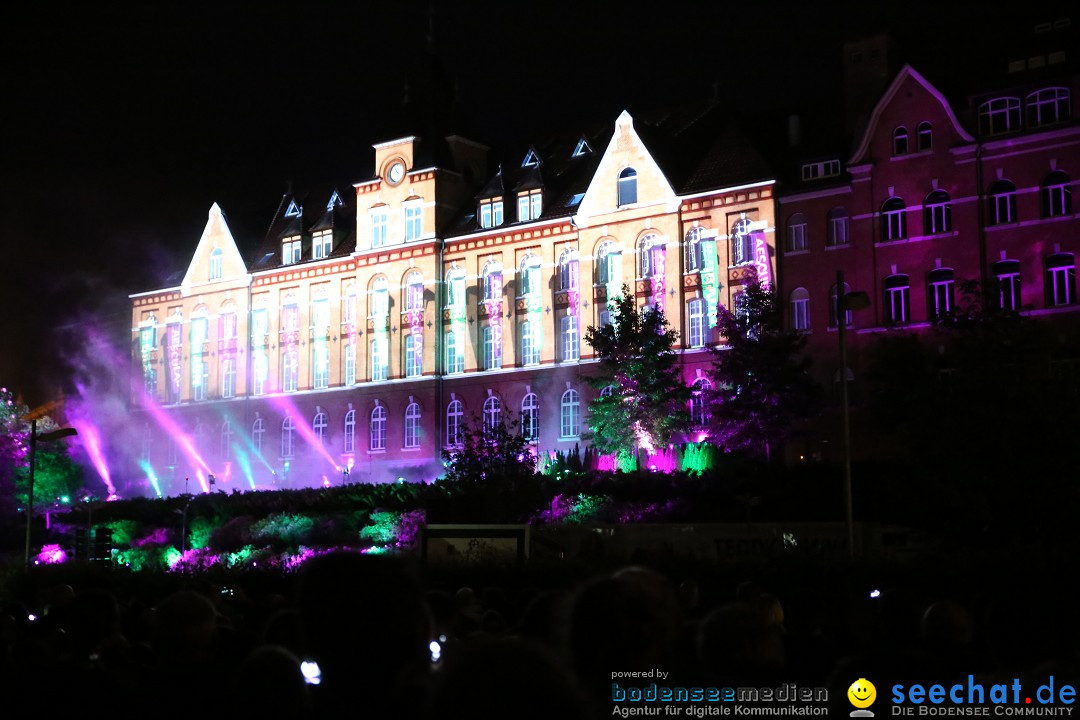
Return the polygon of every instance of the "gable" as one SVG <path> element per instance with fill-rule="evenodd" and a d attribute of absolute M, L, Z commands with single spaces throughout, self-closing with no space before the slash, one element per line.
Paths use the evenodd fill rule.
<path fill-rule="evenodd" d="M 927 120 L 932 113 L 945 120 L 934 129 L 939 133 L 948 132 L 961 141 L 974 143 L 974 138 L 961 127 L 949 103 L 942 93 L 909 65 L 905 65 L 899 72 L 874 108 L 859 145 L 848 161 L 848 165 L 855 165 L 864 162 L 874 155 L 871 151 L 875 144 L 886 138 L 891 145 L 892 132 L 898 125 L 904 125 L 909 133 L 909 137 L 913 137 L 918 123 Z"/>
<path fill-rule="evenodd" d="M 234 281 L 245 276 L 247 269 L 219 205 L 215 202 L 210 209 L 207 222 L 181 285 L 181 293 L 188 295 L 190 287 L 212 283 Z M 215 257 L 220 257 L 221 267 L 221 277 L 211 281 L 211 268 Z"/>
<path fill-rule="evenodd" d="M 605 150 L 578 208 L 577 222 L 579 226 L 588 225 L 588 218 L 608 214 L 630 207 L 677 204 L 678 200 L 670 183 L 634 128 L 632 117 L 624 110 L 616 120 L 614 133 Z M 636 203 L 619 206 L 619 177 L 629 168 L 636 172 Z"/>

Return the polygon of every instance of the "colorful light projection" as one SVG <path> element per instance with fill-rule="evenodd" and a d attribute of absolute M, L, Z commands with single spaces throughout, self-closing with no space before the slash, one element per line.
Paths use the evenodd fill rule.
<path fill-rule="evenodd" d="M 652 273 L 651 281 L 652 287 L 652 303 L 658 310 L 663 311 L 665 299 L 666 246 L 658 240 L 649 250 Z"/>
<path fill-rule="evenodd" d="M 203 470 L 208 474 L 214 472 L 198 451 L 193 440 L 169 415 L 158 403 L 144 393 L 140 393 L 140 404 L 167 435 L 172 438 L 184 455 L 191 467 Z M 204 479 L 200 482 L 203 482 L 203 492 L 208 492 L 209 488 Z"/>
<path fill-rule="evenodd" d="M 95 469 L 107 487 L 110 498 L 116 496 L 116 488 L 111 478 L 111 473 L 104 452 L 99 432 L 96 427 L 81 419 L 72 419 L 71 424 L 77 431 L 79 440 L 86 451 Z"/>
<path fill-rule="evenodd" d="M 764 231 L 758 230 L 753 230 L 751 234 L 753 249 L 754 264 L 757 272 L 757 278 L 762 286 L 767 289 L 771 284 L 772 277 L 771 272 L 771 265 L 768 247 Z"/>
<path fill-rule="evenodd" d="M 716 327 L 719 299 L 718 258 L 716 248 L 716 239 L 713 237 L 700 239 L 700 246 L 702 257 L 702 265 L 700 273 L 700 280 L 703 294 L 706 304 L 706 316 L 709 329 Z"/>
<path fill-rule="evenodd" d="M 145 474 L 153 489 L 158 498 L 164 497 L 157 477 L 149 463 L 142 459 L 138 464 Z"/>
<path fill-rule="evenodd" d="M 41 552 L 35 557 L 35 564 L 59 564 L 67 561 L 68 557 L 66 552 L 57 544 L 48 544 L 43 546 Z"/>
<path fill-rule="evenodd" d="M 293 418 L 294 427 L 309 446 L 325 459 L 335 471 L 340 473 L 342 468 L 338 463 L 329 453 L 324 445 L 315 433 L 311 424 L 299 411 L 291 400 L 285 396 L 276 396 L 269 398 L 270 404 L 276 407 L 283 415 Z"/>

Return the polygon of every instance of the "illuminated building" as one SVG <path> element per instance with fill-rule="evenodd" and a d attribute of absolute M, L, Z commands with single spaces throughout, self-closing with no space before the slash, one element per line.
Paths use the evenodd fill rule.
<path fill-rule="evenodd" d="M 170 495 L 215 474 L 219 488 L 308 487 L 347 481 L 431 480 L 440 473 L 442 448 L 454 446 L 464 422 L 493 422 L 506 412 L 518 419 L 540 453 L 575 450 L 582 443 L 583 420 L 592 391 L 583 380 L 593 360 L 583 339 L 585 327 L 606 322 L 606 298 L 628 285 L 641 305 L 659 304 L 681 336 L 685 378 L 693 384 L 711 362 L 705 346 L 717 340 L 709 307 L 735 304 L 748 267 L 775 276 L 773 179 L 762 159 L 725 122 L 722 110 L 714 105 L 636 120 L 624 112 L 608 127 L 503 153 L 497 172 L 489 173 L 488 148 L 455 135 L 435 143 L 413 136 L 376 145 L 373 177 L 322 197 L 285 196 L 260 248 L 246 259 L 215 204 L 183 279 L 175 286 L 133 295 L 134 397 L 146 411 L 140 455 Z"/>
<path fill-rule="evenodd" d="M 789 145 L 777 208 L 782 295 L 790 328 L 808 334 L 808 350 L 814 358 L 817 380 L 828 388 L 840 380 L 836 330 L 839 321 L 848 323 L 849 375 L 858 394 L 869 347 L 884 332 L 928 333 L 935 321 L 958 307 L 964 281 L 978 281 L 999 308 L 1054 321 L 1075 323 L 1078 309 L 1074 259 L 1080 250 L 1080 219 L 1071 198 L 1080 169 L 1080 130 L 1072 103 L 1080 87 L 1074 65 L 1055 44 L 1075 35 L 1047 24 L 1040 47 L 1048 48 L 1007 64 L 1008 73 L 974 86 L 968 77 L 955 103 L 929 78 L 907 65 L 890 72 L 891 44 L 882 36 L 845 47 L 845 69 L 850 116 L 842 135 L 836 118 L 790 117 Z M 868 293 L 871 307 L 842 317 L 837 311 L 837 271 L 843 271 L 847 290 Z"/>

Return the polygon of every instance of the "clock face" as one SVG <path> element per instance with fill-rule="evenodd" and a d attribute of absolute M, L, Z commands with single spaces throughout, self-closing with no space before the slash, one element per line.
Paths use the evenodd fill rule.
<path fill-rule="evenodd" d="M 394 184 L 400 183 L 404 177 L 405 171 L 404 163 L 396 162 L 389 167 L 388 176 L 388 180 Z"/>

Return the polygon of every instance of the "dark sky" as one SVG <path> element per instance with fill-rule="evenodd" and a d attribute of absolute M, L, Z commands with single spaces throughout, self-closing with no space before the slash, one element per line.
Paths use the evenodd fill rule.
<path fill-rule="evenodd" d="M 371 143 L 402 134 L 396 127 L 405 79 L 424 63 L 429 16 L 426 2 L 343 3 L 261 4 L 245 10 L 189 4 L 163 9 L 155 3 L 59 6 L 16 12 L 2 27 L 2 85 L 5 133 L 0 150 L 0 185 L 6 217 L 0 231 L 8 260 L 0 287 L 0 381 L 36 404 L 69 378 L 65 358 L 78 343 L 80 324 L 129 326 L 125 295 L 150 288 L 165 271 L 185 262 L 197 242 L 211 202 L 220 203 L 240 244 L 250 246 L 261 236 L 287 183 L 352 182 L 371 176 Z M 843 40 L 886 29 L 914 53 L 964 55 L 965 42 L 987 43 L 1030 18 L 994 16 L 985 3 L 935 4 L 932 19 L 912 5 L 890 15 L 881 3 L 669 2 L 640 5 L 580 2 L 469 3 L 460 1 L 434 3 L 434 48 L 452 78 L 482 142 L 534 137 L 547 126 L 573 126 L 576 117 L 614 116 L 623 107 L 652 107 L 710 96 L 714 92 L 766 110 L 835 91 Z M 1042 5 L 1038 11 L 1051 19 L 1062 13 Z"/>

